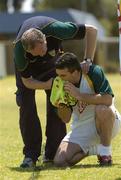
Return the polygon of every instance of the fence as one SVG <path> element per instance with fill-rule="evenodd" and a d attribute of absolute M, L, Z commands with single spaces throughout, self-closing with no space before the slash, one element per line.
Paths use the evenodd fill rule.
<path fill-rule="evenodd" d="M 97 56 L 97 63 L 101 65 L 105 70 L 105 71 L 112 72 L 118 72 L 119 70 L 119 42 L 118 37 L 109 37 L 108 39 L 108 37 L 103 39 L 99 42 L 98 42 L 96 54 Z"/>
<path fill-rule="evenodd" d="M 108 38 L 105 38 L 99 41 L 98 40 L 97 47 L 94 62 L 97 64 L 101 65 L 104 69 L 105 71 L 112 72 L 118 72 L 119 68 L 119 61 L 118 38 L 116 37 L 112 37 Z M 14 70 L 13 53 L 13 46 L 12 42 L 8 41 L 4 42 L 1 42 L 0 45 L 0 77 L 3 77 L 7 75 L 11 75 L 14 74 Z M 84 48 L 83 40 L 80 44 L 80 41 L 73 41 L 73 43 L 71 43 L 68 41 L 66 42 L 63 43 L 63 44 L 65 51 L 70 51 L 75 53 L 80 59 L 81 62 L 83 60 Z"/>
<path fill-rule="evenodd" d="M 0 77 L 5 77 L 3 76 L 14 74 L 14 69 L 13 54 L 13 46 L 12 42 L 8 41 L 4 41 L 3 43 L 3 40 L 0 44 Z"/>

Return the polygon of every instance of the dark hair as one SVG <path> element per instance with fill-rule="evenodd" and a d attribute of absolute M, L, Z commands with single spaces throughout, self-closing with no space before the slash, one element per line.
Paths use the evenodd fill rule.
<path fill-rule="evenodd" d="M 75 70 L 80 71 L 81 71 L 81 68 L 79 60 L 78 60 L 76 55 L 72 53 L 68 52 L 65 53 L 58 58 L 55 63 L 56 70 L 57 69 L 63 69 L 67 68 L 69 71 L 70 72 L 74 72 Z"/>

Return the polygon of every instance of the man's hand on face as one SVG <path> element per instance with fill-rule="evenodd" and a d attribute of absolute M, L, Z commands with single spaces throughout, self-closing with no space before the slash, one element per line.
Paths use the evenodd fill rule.
<path fill-rule="evenodd" d="M 70 95 L 74 97 L 78 100 L 80 100 L 78 98 L 80 97 L 80 93 L 79 88 L 76 87 L 76 86 L 69 82 L 65 82 L 64 86 L 64 90 L 70 94 Z"/>

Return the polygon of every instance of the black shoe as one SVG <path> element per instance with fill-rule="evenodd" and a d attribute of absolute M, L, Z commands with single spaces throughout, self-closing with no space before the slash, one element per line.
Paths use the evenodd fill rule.
<path fill-rule="evenodd" d="M 98 156 L 98 161 L 101 167 L 102 166 L 111 166 L 112 164 L 112 159 L 111 155 L 108 156 L 104 155 L 106 156 L 102 156 L 98 155 L 97 158 Z"/>
<path fill-rule="evenodd" d="M 52 163 L 53 161 L 53 159 L 48 158 L 45 156 L 43 156 L 43 163 Z"/>
<path fill-rule="evenodd" d="M 31 158 L 27 157 L 25 157 L 21 165 L 19 166 L 22 168 L 35 168 L 36 166 L 36 162 L 34 162 Z"/>

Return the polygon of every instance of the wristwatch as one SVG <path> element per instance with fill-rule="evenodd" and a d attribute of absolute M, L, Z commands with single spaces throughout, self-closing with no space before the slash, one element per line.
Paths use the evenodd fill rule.
<path fill-rule="evenodd" d="M 93 62 L 91 58 L 86 58 L 83 60 L 92 64 Z"/>

